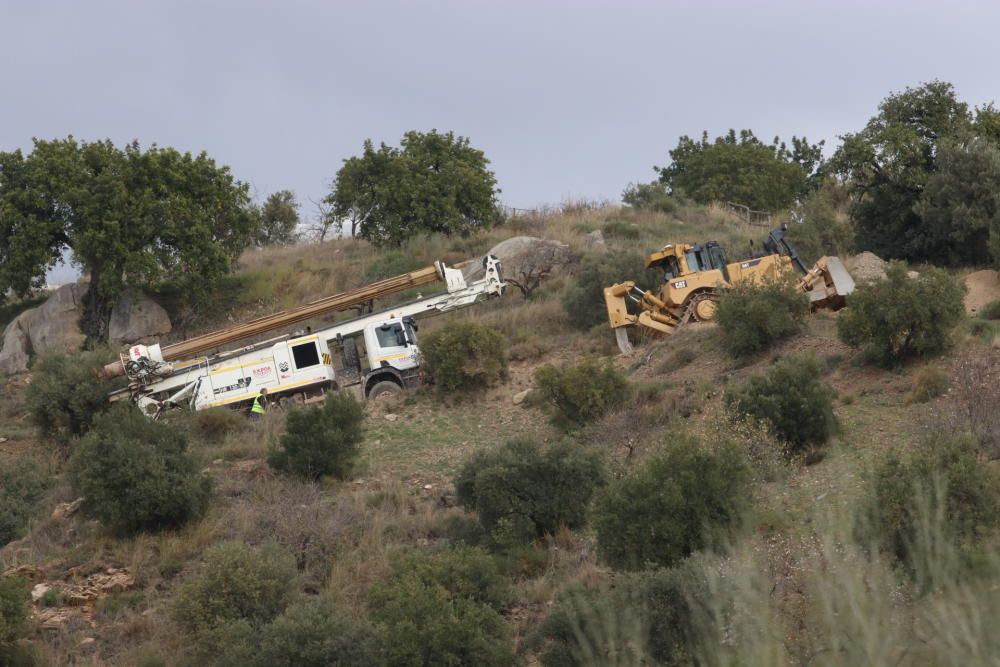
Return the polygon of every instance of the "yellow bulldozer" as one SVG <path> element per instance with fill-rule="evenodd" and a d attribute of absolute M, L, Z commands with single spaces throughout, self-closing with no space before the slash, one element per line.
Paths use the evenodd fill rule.
<path fill-rule="evenodd" d="M 639 327 L 652 332 L 669 333 L 691 321 L 709 322 L 714 318 L 720 290 L 745 282 L 781 278 L 794 271 L 801 273 L 795 288 L 809 295 L 812 310 L 826 308 L 835 310 L 844 306 L 846 296 L 854 291 L 855 283 L 839 258 L 831 256 L 822 257 L 811 269 L 806 267 L 786 237 L 788 229 L 786 224 L 771 231 L 763 245 L 764 253 L 754 253 L 751 245 L 751 257 L 728 263 L 725 249 L 713 241 L 696 244 L 668 244 L 647 258 L 646 267 L 663 270 L 663 282 L 658 294 L 639 288 L 634 281 L 627 281 L 604 288 L 604 294 L 611 326 L 615 332 L 618 345 L 623 354 L 630 354 L 633 348 L 628 336 L 628 328 Z"/>

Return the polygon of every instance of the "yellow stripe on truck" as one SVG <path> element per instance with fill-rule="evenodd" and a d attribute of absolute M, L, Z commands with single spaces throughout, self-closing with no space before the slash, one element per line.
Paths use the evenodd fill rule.
<path fill-rule="evenodd" d="M 373 360 L 376 362 L 378 362 L 386 360 L 403 358 L 407 356 L 404 352 L 399 354 L 391 355 L 380 357 Z"/>
<path fill-rule="evenodd" d="M 267 387 L 269 393 L 276 392 L 308 384 L 313 384 L 330 381 L 324 377 L 314 378 L 314 379 L 270 387 Z M 249 400 L 255 398 L 258 394 L 248 394 L 206 404 L 204 407 L 215 407 L 244 400 Z"/>

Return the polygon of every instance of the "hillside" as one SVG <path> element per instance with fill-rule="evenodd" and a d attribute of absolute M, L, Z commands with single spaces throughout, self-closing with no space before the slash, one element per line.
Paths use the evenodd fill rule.
<path fill-rule="evenodd" d="M 285 428 L 286 414 L 275 409 L 256 425 L 237 419 L 174 416 L 176 428 L 191 434 L 190 452 L 215 485 L 205 517 L 175 529 L 119 536 L 67 505 L 76 499 L 63 473 L 67 454 L 35 431 L 24 401 L 30 374 L 5 380 L 0 393 L 0 464 L 30 458 L 39 461 L 54 482 L 34 511 L 28 534 L 0 550 L 0 570 L 20 572 L 49 594 L 32 607 L 36 623 L 26 638 L 49 665 L 198 665 L 191 636 L 178 625 L 173 609 L 184 585 L 204 569 L 206 551 L 234 539 L 258 548 L 273 542 L 296 562 L 295 596 L 327 599 L 355 621 L 365 620 L 371 591 L 391 578 L 394 559 L 410 550 L 425 552 L 461 542 L 475 518 L 457 504 L 453 479 L 472 454 L 519 438 L 595 449 L 607 461 L 610 479 L 622 478 L 685 437 L 708 449 L 730 439 L 745 445 L 753 463 L 752 501 L 742 525 L 714 555 L 696 554 L 690 559 L 712 592 L 700 623 L 699 658 L 704 664 L 991 664 L 1000 648 L 990 622 L 1000 611 L 996 558 L 983 556 L 984 585 L 958 578 L 929 595 L 918 591 L 888 560 L 855 541 L 854 521 L 875 467 L 891 452 L 910 452 L 934 430 L 963 430 L 964 393 L 953 389 L 968 380 L 967 361 L 1000 356 L 1000 329 L 992 322 L 967 317 L 946 354 L 886 371 L 837 339 L 837 313 L 810 314 L 804 332 L 743 363 L 726 355 L 718 326 L 694 324 L 667 338 L 643 338 L 632 356 L 618 356 L 613 334 L 603 323 L 587 330 L 572 326 L 562 302 L 577 270 L 572 266 L 542 283 L 530 301 L 511 288 L 502 299 L 427 321 L 421 338 L 451 322 L 468 320 L 489 326 L 505 336 L 509 353 L 509 380 L 479 392 L 442 397 L 427 389 L 367 405 L 360 459 L 351 480 L 303 481 L 271 470 L 265 459 Z M 438 259 L 453 263 L 479 257 L 503 239 L 523 234 L 561 241 L 580 257 L 621 251 L 643 255 L 669 242 L 719 241 L 734 255 L 767 233 L 716 207 L 684 206 L 669 214 L 584 204 L 525 218 L 467 238 L 424 237 L 387 252 L 354 240 L 248 251 L 220 289 L 198 304 L 164 294 L 179 339 L 429 264 Z M 767 370 L 776 360 L 810 354 L 823 366 L 822 380 L 832 386 L 839 431 L 821 453 L 787 462 L 767 447 L 773 442 L 731 424 L 725 409 L 725 391 Z M 545 645 L 527 640 L 567 590 L 611 582 L 618 575 L 599 559 L 595 531 L 565 529 L 496 557 L 513 590 L 501 613 L 522 660 L 538 665 Z M 520 400 L 542 365 L 576 363 L 587 356 L 607 360 L 629 380 L 631 399 L 599 420 L 565 435 L 536 400 Z M 925 402 L 917 398 L 931 367 L 947 378 L 945 389 Z M 636 635 L 602 615 L 595 625 L 626 643 Z M 971 280 L 979 308 L 1000 295 L 978 277 Z M 624 650 L 621 662 L 594 658 L 592 664 L 633 664 Z"/>

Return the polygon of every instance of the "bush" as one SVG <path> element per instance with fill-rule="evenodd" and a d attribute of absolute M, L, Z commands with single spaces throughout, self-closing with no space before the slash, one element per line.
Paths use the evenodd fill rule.
<path fill-rule="evenodd" d="M 391 582 L 400 583 L 402 579 L 413 578 L 428 586 L 439 585 L 445 588 L 452 597 L 468 599 L 485 604 L 499 611 L 505 610 L 510 601 L 510 583 L 500 572 L 495 558 L 482 549 L 464 545 L 460 545 L 453 548 L 428 550 L 411 550 L 393 559 Z"/>
<path fill-rule="evenodd" d="M 73 355 L 56 355 L 41 357 L 32 368 L 32 381 L 26 391 L 26 403 L 34 422 L 45 436 L 65 445 L 74 437 L 82 435 L 90 429 L 96 417 L 109 409 L 108 395 L 115 387 L 115 381 L 97 379 L 96 374 L 109 359 L 109 355 L 102 352 L 84 352 Z"/>
<path fill-rule="evenodd" d="M 986 304 L 980 311 L 979 316 L 984 319 L 989 320 L 1000 320 L 1000 299 L 996 299 Z"/>
<path fill-rule="evenodd" d="M 811 446 L 825 443 L 838 427 L 833 410 L 834 390 L 820 380 L 821 366 L 814 358 L 788 357 L 772 365 L 765 374 L 752 377 L 747 382 L 726 391 L 724 399 L 731 417 L 738 419 L 747 417 L 764 422 L 771 428 L 775 435 L 791 445 L 791 454 Z"/>
<path fill-rule="evenodd" d="M 621 404 L 626 399 L 627 381 L 610 363 L 602 363 L 593 359 L 587 359 L 577 364 L 557 368 L 550 365 L 543 366 L 535 374 L 536 391 L 541 399 L 554 410 L 554 421 L 563 428 L 571 429 L 599 419 L 611 408 Z"/>
<path fill-rule="evenodd" d="M 381 627 L 381 643 L 387 664 L 409 667 L 434 667 L 438 665 L 476 665 L 504 667 L 519 664 L 506 622 L 497 610 L 485 601 L 494 596 L 487 591 L 495 587 L 493 576 L 481 577 L 481 565 L 470 569 L 459 565 L 464 556 L 454 555 L 449 558 L 453 565 L 439 568 L 432 563 L 426 563 L 414 571 L 409 568 L 415 561 L 408 558 L 397 560 L 387 581 L 373 586 L 369 596 L 369 606 L 372 618 Z M 467 556 L 478 561 L 484 556 L 468 549 Z"/>
<path fill-rule="evenodd" d="M 677 209 L 677 203 L 668 191 L 665 184 L 658 182 L 650 183 L 631 183 L 627 186 L 622 195 L 622 202 L 634 208 L 658 211 L 670 214 L 675 213 Z"/>
<path fill-rule="evenodd" d="M 703 450 L 694 440 L 679 439 L 669 445 L 664 453 L 651 459 L 636 472 L 613 483 L 596 496 L 593 522 L 597 532 L 599 556 L 614 568 L 634 570 L 652 566 L 670 566 L 699 549 L 716 546 L 737 522 L 749 498 L 749 468 L 740 450 L 731 444 L 721 444 L 715 452 Z"/>
<path fill-rule="evenodd" d="M 640 229 L 638 225 L 618 218 L 612 218 L 605 221 L 601 228 L 603 235 L 609 238 L 614 238 L 634 240 L 639 238 L 640 234 Z"/>
<path fill-rule="evenodd" d="M 325 403 L 321 408 L 307 407 L 295 409 L 288 414 L 285 433 L 280 442 L 280 446 L 269 453 L 268 462 L 272 467 L 314 480 L 328 474 L 342 480 L 349 475 L 359 451 L 363 435 L 364 407 L 351 393 L 344 391 L 328 395 Z"/>
<path fill-rule="evenodd" d="M 3 656 L 2 645 L 15 639 L 25 630 L 28 620 L 28 584 L 23 578 L 5 576 L 0 578 L 0 657 Z"/>
<path fill-rule="evenodd" d="M 685 562 L 676 568 L 643 571 L 616 575 L 610 584 L 589 589 L 573 586 L 560 594 L 548 615 L 527 638 L 526 645 L 533 650 L 542 649 L 539 658 L 543 667 L 587 667 L 594 664 L 594 657 L 614 654 L 621 659 L 617 664 L 695 665 L 693 652 L 698 640 L 696 612 L 690 601 L 704 596 L 704 575 Z M 627 655 L 615 654 L 624 649 Z"/>
<path fill-rule="evenodd" d="M 789 338 L 802 330 L 809 310 L 809 300 L 806 295 L 796 290 L 790 281 L 765 281 L 740 284 L 721 292 L 716 318 L 722 332 L 724 348 L 735 358 L 747 358 L 769 348 L 776 342 Z"/>
<path fill-rule="evenodd" d="M 38 504 L 49 487 L 49 481 L 39 464 L 29 459 L 19 459 L 8 463 L 0 463 L 0 547 L 22 536 L 29 520 L 36 510 Z"/>
<path fill-rule="evenodd" d="M 481 524 L 495 539 L 503 543 L 527 542 L 555 532 L 560 526 L 576 528 L 585 524 L 587 506 L 596 488 L 603 481 L 603 466 L 597 452 L 567 443 L 555 444 L 544 448 L 529 440 L 513 440 L 498 449 L 478 452 L 467 461 L 456 477 L 455 484 L 458 501 L 463 507 L 477 513 Z"/>
<path fill-rule="evenodd" d="M 896 452 L 886 458 L 876 469 L 870 481 L 867 501 L 862 505 L 863 519 L 859 524 L 860 539 L 866 542 L 874 541 L 912 570 L 918 565 L 919 553 L 928 548 L 922 522 L 927 518 L 920 513 L 941 511 L 952 538 L 969 545 L 1000 526 L 1000 484 L 995 472 L 977 460 L 977 448 L 972 440 L 948 434 L 935 434 L 906 460 Z"/>
<path fill-rule="evenodd" d="M 74 491 L 86 498 L 85 509 L 109 527 L 125 533 L 179 525 L 201 516 L 206 509 L 211 492 L 211 479 L 200 472 L 195 462 L 186 452 L 187 442 L 185 432 L 146 418 L 131 404 L 120 404 L 111 411 L 97 418 L 91 431 L 82 440 L 71 465 L 70 476 Z"/>
<path fill-rule="evenodd" d="M 608 320 L 607 310 L 603 294 L 604 288 L 628 280 L 633 280 L 643 289 L 654 289 L 660 284 L 662 276 L 655 271 L 647 270 L 642 257 L 634 253 L 617 251 L 602 255 L 587 256 L 580 264 L 572 284 L 564 293 L 562 303 L 569 320 L 577 329 L 586 330 L 600 324 L 606 324 Z"/>
<path fill-rule="evenodd" d="M 271 621 L 284 611 L 296 593 L 296 570 L 293 558 L 273 544 L 256 550 L 242 542 L 235 541 L 217 545 L 207 550 L 203 568 L 181 586 L 174 600 L 172 611 L 174 619 L 184 628 L 194 633 L 210 633 L 233 623 L 243 622 L 252 628 L 258 628 Z"/>
<path fill-rule="evenodd" d="M 824 255 L 842 255 L 854 249 L 855 230 L 846 211 L 849 204 L 849 189 L 829 180 L 820 189 L 813 192 L 796 207 L 793 214 L 799 224 L 791 224 L 791 239 L 804 262 L 810 266 Z"/>
<path fill-rule="evenodd" d="M 948 346 L 952 329 L 964 316 L 963 296 L 965 287 L 942 269 L 926 268 L 915 278 L 908 278 L 906 263 L 894 262 L 888 266 L 885 280 L 862 283 L 847 299 L 848 308 L 837 319 L 838 336 L 847 344 L 864 350 L 870 358 L 886 366 L 896 365 L 908 357 L 923 357 L 938 353 Z"/>
<path fill-rule="evenodd" d="M 942 369 L 935 366 L 925 366 L 915 373 L 913 379 L 913 388 L 909 398 L 911 403 L 924 403 L 947 392 L 949 387 L 949 375 Z"/>
<path fill-rule="evenodd" d="M 239 631 L 234 634 L 220 659 L 214 663 L 214 667 L 325 667 L 336 666 L 379 667 L 381 663 L 374 629 L 365 623 L 355 620 L 328 600 L 320 598 L 288 607 L 280 616 L 254 633 Z"/>
<path fill-rule="evenodd" d="M 469 321 L 449 323 L 425 337 L 420 346 L 425 369 L 431 376 L 436 386 L 443 392 L 476 391 L 507 379 L 506 341 L 501 333 L 489 327 Z"/>

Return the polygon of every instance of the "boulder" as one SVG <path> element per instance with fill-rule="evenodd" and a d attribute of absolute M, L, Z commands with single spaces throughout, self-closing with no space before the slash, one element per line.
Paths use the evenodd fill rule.
<path fill-rule="evenodd" d="M 169 333 L 173 327 L 165 309 L 146 295 L 138 292 L 129 292 L 121 296 L 112 310 L 109 325 L 109 339 L 114 342 L 131 344 L 144 339 Z"/>
<path fill-rule="evenodd" d="M 24 312 L 21 317 L 26 318 L 27 330 L 32 352 L 37 355 L 52 353 L 68 353 L 79 349 L 86 339 L 79 326 L 83 311 L 83 299 L 89 287 L 88 283 L 74 283 L 58 287 L 42 305 Z"/>
<path fill-rule="evenodd" d="M 885 279 L 887 263 L 879 257 L 871 252 L 865 251 L 853 258 L 848 268 L 851 275 L 857 283 L 880 280 Z"/>
<path fill-rule="evenodd" d="M 4 332 L 2 348 L 0 348 L 0 373 L 10 375 L 27 370 L 29 359 L 29 339 L 22 327 L 21 315 L 7 326 Z"/>
<path fill-rule="evenodd" d="M 576 259 L 567 244 L 558 241 L 526 236 L 517 236 L 505 240 L 493 247 L 488 253 L 501 259 L 504 278 L 515 281 L 519 284 L 536 286 L 543 279 L 555 273 Z M 466 280 L 474 280 L 482 277 L 484 273 L 483 261 L 473 261 L 465 270 Z"/>
<path fill-rule="evenodd" d="M 586 241 L 588 246 L 597 253 L 601 254 L 607 251 L 606 241 L 603 232 L 600 230 L 595 230 L 587 234 Z"/>
<path fill-rule="evenodd" d="M 29 354 L 41 355 L 49 353 L 67 353 L 79 349 L 86 337 L 80 329 L 79 324 L 83 311 L 83 298 L 88 288 L 87 283 L 73 283 L 54 290 L 42 305 L 23 312 L 4 329 L 3 346 L 0 350 L 0 373 L 11 374 L 27 370 Z"/>

